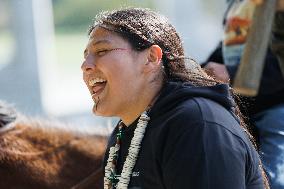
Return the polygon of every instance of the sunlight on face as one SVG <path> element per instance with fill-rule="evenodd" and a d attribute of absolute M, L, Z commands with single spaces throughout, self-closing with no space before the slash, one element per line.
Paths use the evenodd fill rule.
<path fill-rule="evenodd" d="M 117 34 L 109 31 L 100 27 L 96 27 L 90 34 L 90 38 L 84 53 L 84 57 L 85 59 L 82 65 L 83 74 L 83 78 L 90 92 L 95 103 L 93 110 L 95 114 L 105 116 L 121 116 L 127 112 L 129 107 L 133 108 L 139 97 L 144 86 L 143 80 L 144 81 L 142 72 L 143 64 L 147 59 L 145 52 L 138 52 L 132 49 L 129 43 Z"/>

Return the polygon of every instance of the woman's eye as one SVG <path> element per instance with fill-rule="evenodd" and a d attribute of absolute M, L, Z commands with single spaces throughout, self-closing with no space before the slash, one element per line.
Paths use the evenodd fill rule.
<path fill-rule="evenodd" d="M 95 53 L 99 56 L 102 56 L 106 54 L 106 53 L 110 51 L 108 50 L 104 49 L 106 50 L 100 50 Z"/>

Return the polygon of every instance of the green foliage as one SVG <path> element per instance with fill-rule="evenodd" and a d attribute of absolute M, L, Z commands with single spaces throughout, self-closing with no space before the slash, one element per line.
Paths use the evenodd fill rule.
<path fill-rule="evenodd" d="M 115 9 L 128 6 L 137 7 L 147 7 L 152 8 L 153 4 L 151 0 L 77 0 L 73 1 L 67 0 L 53 0 L 54 16 L 54 20 L 55 24 L 56 32 L 66 32 L 71 33 L 86 32 L 88 28 L 96 14 L 102 11 Z"/>
<path fill-rule="evenodd" d="M 221 11 L 225 11 L 221 8 L 225 7 L 223 6 L 220 7 L 221 4 L 225 4 L 227 2 L 232 0 L 221 0 L 220 2 L 220 0 L 216 2 L 216 1 L 209 0 L 211 1 L 205 0 L 200 0 L 201 7 L 201 11 L 204 12 L 202 13 L 207 15 L 205 16 L 213 16 L 213 17 Z"/>

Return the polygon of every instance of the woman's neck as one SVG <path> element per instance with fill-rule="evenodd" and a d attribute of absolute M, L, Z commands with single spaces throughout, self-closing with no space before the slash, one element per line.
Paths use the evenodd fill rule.
<path fill-rule="evenodd" d="M 154 84 L 152 87 L 147 87 L 141 95 L 139 95 L 139 98 L 130 106 L 128 106 L 133 108 L 129 108 L 128 111 L 124 112 L 124 113 L 121 117 L 121 119 L 126 126 L 128 126 L 132 123 L 145 111 L 149 110 L 154 104 L 158 98 L 159 97 L 162 86 L 162 82 Z"/>

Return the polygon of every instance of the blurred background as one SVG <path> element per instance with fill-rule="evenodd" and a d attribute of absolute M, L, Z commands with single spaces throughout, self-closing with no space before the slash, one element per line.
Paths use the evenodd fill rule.
<path fill-rule="evenodd" d="M 186 49 L 186 54 L 199 62 L 203 62 L 218 43 L 222 34 L 222 19 L 226 6 L 226 0 L 105 0 L 82 0 L 78 1 L 64 0 L 0 0 L 0 99 L 12 104 L 23 113 L 30 116 L 44 117 L 50 119 L 57 119 L 75 126 L 79 130 L 98 133 L 103 130 L 109 131 L 116 122 L 118 118 L 104 118 L 93 115 L 92 110 L 93 103 L 88 91 L 83 82 L 80 66 L 83 60 L 83 51 L 88 40 L 87 30 L 96 14 L 104 10 L 109 10 L 127 6 L 136 7 L 147 7 L 158 11 L 167 16 L 181 35 Z"/>

